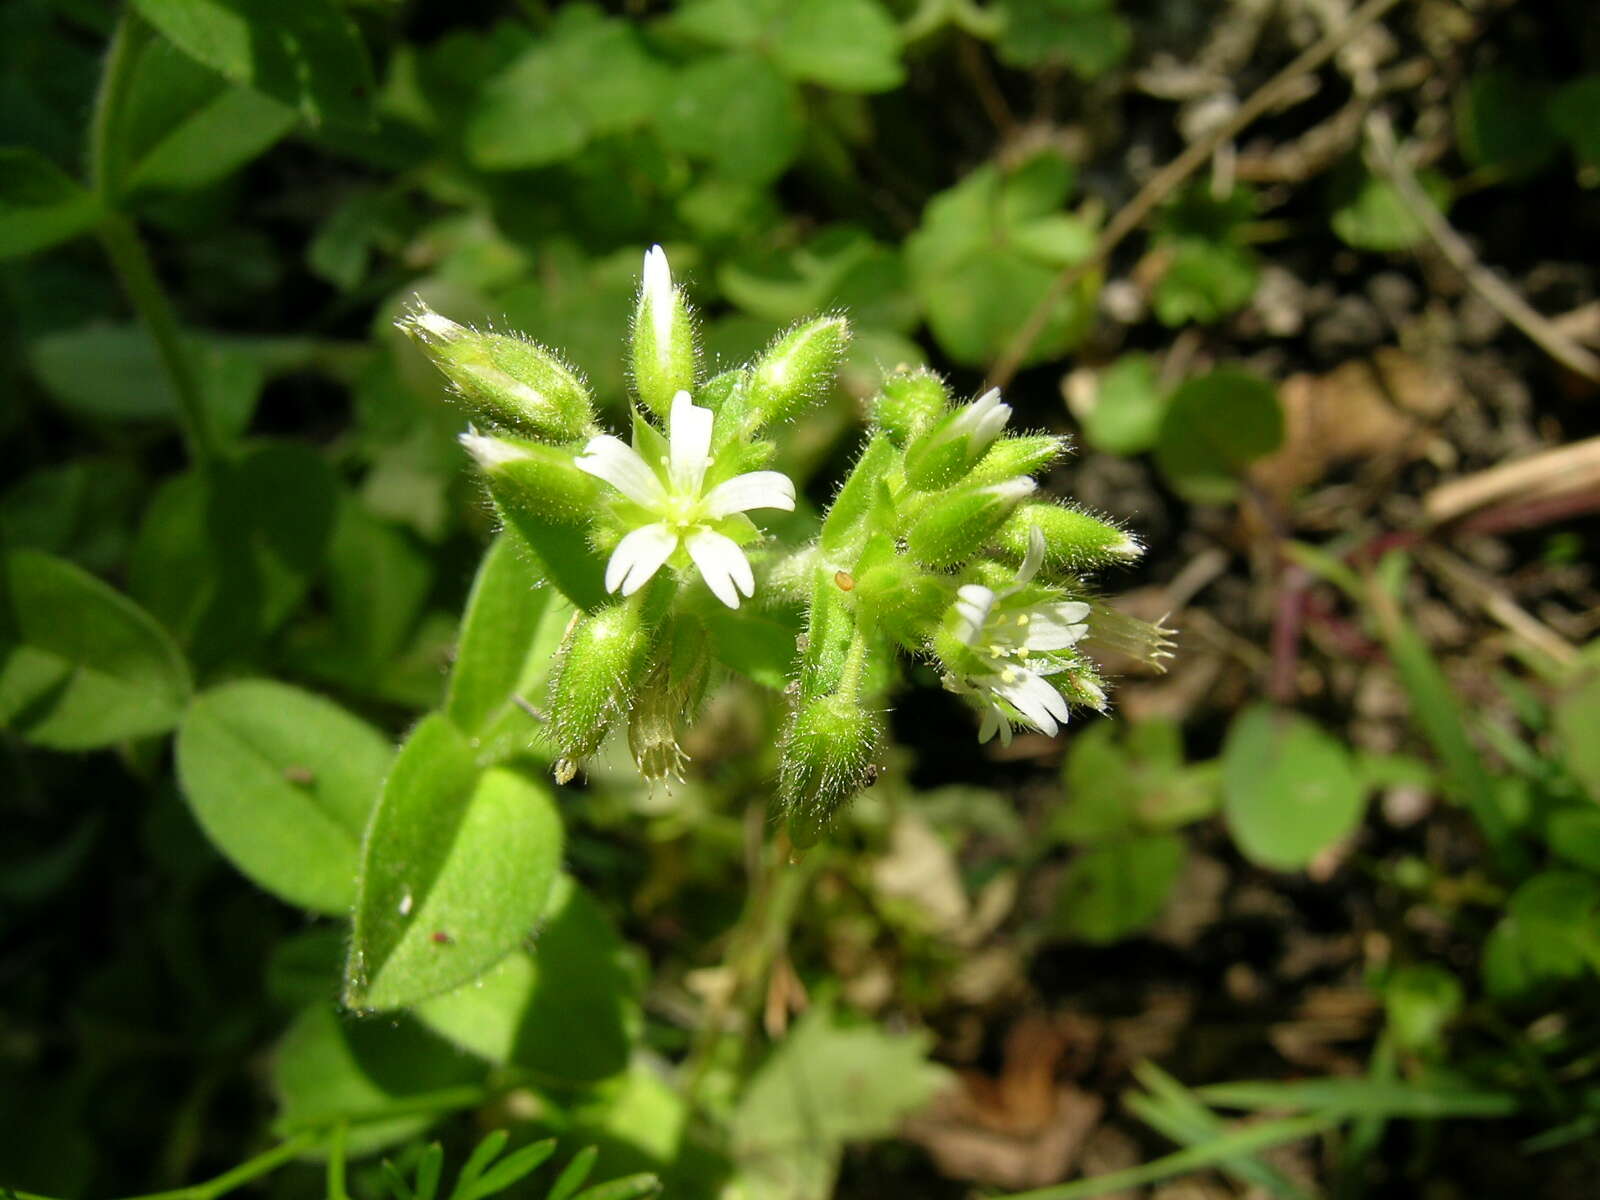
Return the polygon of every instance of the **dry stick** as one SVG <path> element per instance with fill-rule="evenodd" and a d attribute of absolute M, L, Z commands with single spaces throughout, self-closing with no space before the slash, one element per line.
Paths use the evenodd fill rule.
<path fill-rule="evenodd" d="M 1107 259 L 1118 244 L 1139 226 L 1174 189 L 1208 161 L 1221 145 L 1235 138 L 1254 121 L 1291 97 L 1294 85 L 1303 76 L 1319 68 L 1362 29 L 1387 13 L 1400 0 L 1369 0 L 1340 27 L 1330 31 L 1254 92 L 1238 109 L 1230 119 L 1189 145 L 1182 153 L 1157 172 L 1115 216 L 1101 234 L 1090 256 L 1060 272 L 989 373 L 987 387 L 1003 387 L 1011 381 L 1028 351 L 1041 332 L 1054 305 L 1088 272 Z"/>
<path fill-rule="evenodd" d="M 1366 129 L 1374 166 L 1391 184 L 1401 202 L 1442 253 L 1486 302 L 1551 356 L 1577 374 L 1600 384 L 1600 360 L 1529 305 L 1517 292 L 1481 264 L 1463 237 L 1453 228 L 1426 194 L 1399 152 L 1391 123 L 1382 113 L 1372 113 L 1367 120 Z"/>

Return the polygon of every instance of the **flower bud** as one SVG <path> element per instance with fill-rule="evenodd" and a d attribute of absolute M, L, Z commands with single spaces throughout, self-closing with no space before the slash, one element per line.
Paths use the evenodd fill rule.
<path fill-rule="evenodd" d="M 876 777 L 875 761 L 885 733 L 882 718 L 851 696 L 832 694 L 809 700 L 794 712 L 785 735 L 779 772 L 779 801 L 787 818 L 790 837 L 797 848 L 815 845 L 843 806 Z"/>
<path fill-rule="evenodd" d="M 1045 538 L 1045 563 L 1076 570 L 1132 561 L 1143 555 L 1143 547 L 1123 530 L 1086 512 L 1049 502 L 1035 502 L 1019 507 L 1000 528 L 996 541 L 1007 554 L 1019 560 L 1026 554 L 1030 527 L 1037 526 Z"/>
<path fill-rule="evenodd" d="M 879 500 L 883 482 L 900 457 L 890 438 L 879 435 L 872 438 L 852 468 L 827 511 L 820 537 L 821 548 L 830 553 L 841 551 L 853 543 L 863 540 L 862 530 L 867 517 Z"/>
<path fill-rule="evenodd" d="M 911 443 L 906 452 L 906 479 L 917 490 L 930 491 L 953 485 L 984 455 L 1003 431 L 1011 413 L 1010 407 L 1000 402 L 998 389 L 991 389 L 977 400 L 949 414 Z"/>
<path fill-rule="evenodd" d="M 828 316 L 803 323 L 779 337 L 754 364 L 749 383 L 749 402 L 753 428 L 758 428 L 792 419 L 821 397 L 832 382 L 849 339 L 849 324 L 843 316 Z"/>
<path fill-rule="evenodd" d="M 487 478 L 495 500 L 502 510 L 561 524 L 587 524 L 599 500 L 599 481 L 575 467 L 573 449 L 529 440 L 483 435 L 471 430 L 458 439 Z"/>
<path fill-rule="evenodd" d="M 1066 452 L 1070 444 L 1069 438 L 1053 435 L 1026 435 L 1000 438 L 965 475 L 965 482 L 971 485 L 983 485 L 997 483 L 1013 477 L 1038 475 Z"/>
<path fill-rule="evenodd" d="M 941 379 L 929 369 L 895 371 L 885 379 L 881 392 L 874 403 L 873 421 L 899 445 L 903 446 L 929 429 L 947 414 L 949 399 L 948 391 Z"/>
<path fill-rule="evenodd" d="M 976 488 L 965 487 L 952 490 L 935 498 L 913 523 L 907 534 L 908 550 L 917 561 L 935 567 L 955 566 L 980 551 L 1007 520 L 1018 503 L 1035 490 L 1034 481 L 1026 477 L 1017 477 L 1000 483 Z"/>
<path fill-rule="evenodd" d="M 598 747 L 611 724 L 627 712 L 647 670 L 648 639 L 639 603 L 623 602 L 577 618 L 562 650 L 551 698 L 551 731 L 563 761 L 558 767 L 559 775 L 591 755 Z"/>
<path fill-rule="evenodd" d="M 396 325 L 416 343 L 448 380 L 456 396 L 480 419 L 489 424 L 557 441 L 572 440 L 595 431 L 593 401 L 583 381 L 552 352 L 518 335 L 477 331 L 445 318 L 419 301 Z"/>
<path fill-rule="evenodd" d="M 640 401 L 661 419 L 668 414 L 677 391 L 693 391 L 696 351 L 692 320 L 681 291 L 674 286 L 666 257 L 660 246 L 653 246 L 645 255 L 641 290 L 633 323 L 631 345 L 633 380 Z"/>

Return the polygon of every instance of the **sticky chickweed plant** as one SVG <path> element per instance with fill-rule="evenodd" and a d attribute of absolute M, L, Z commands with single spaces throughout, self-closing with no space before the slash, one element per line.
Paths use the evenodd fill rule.
<path fill-rule="evenodd" d="M 1041 496 L 1035 478 L 1069 449 L 1065 437 L 1014 430 L 998 389 L 964 402 L 929 370 L 894 370 L 868 408 L 866 440 L 837 491 L 815 512 L 774 464 L 787 429 L 829 388 L 850 336 L 845 314 L 822 315 L 788 329 L 747 365 L 706 373 L 693 314 L 660 246 L 646 253 L 628 351 L 632 393 L 627 440 L 603 429 L 583 379 L 555 352 L 517 333 L 468 328 L 418 303 L 399 323 L 439 368 L 473 423 L 461 437 L 505 526 L 517 534 L 539 575 L 573 606 L 547 697 L 527 697 L 553 747 L 556 782 L 571 782 L 613 730 L 624 730 L 638 770 L 649 781 L 680 777 L 689 767 L 682 739 L 720 678 L 746 669 L 749 624 L 765 613 L 800 610 L 804 616 L 785 690 L 789 705 L 777 782 L 777 804 L 796 848 L 816 844 L 844 805 L 876 776 L 898 664 L 921 659 L 976 710 L 980 742 L 1022 726 L 1054 736 L 1075 709 L 1105 710 L 1108 685 L 1087 651 L 1097 640 L 1154 663 L 1169 653 L 1167 630 L 1114 613 L 1090 588 L 1093 571 L 1137 559 L 1142 547 L 1128 532 L 1080 508 Z"/>

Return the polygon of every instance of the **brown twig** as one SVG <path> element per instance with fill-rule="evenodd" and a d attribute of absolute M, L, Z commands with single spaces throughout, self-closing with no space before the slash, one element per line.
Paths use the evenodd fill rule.
<path fill-rule="evenodd" d="M 1582 377 L 1600 384 L 1600 359 L 1566 335 L 1560 328 L 1533 308 L 1523 297 L 1479 261 L 1466 240 L 1452 227 L 1421 186 L 1398 149 L 1392 125 L 1384 114 L 1375 112 L 1367 117 L 1366 128 L 1372 166 L 1392 185 L 1400 201 L 1450 263 L 1461 273 L 1471 287 L 1491 306 L 1551 356 Z"/>
<path fill-rule="evenodd" d="M 1423 499 L 1424 514 L 1431 525 L 1442 525 L 1489 505 L 1551 500 L 1560 497 L 1591 494 L 1600 488 L 1600 436 L 1553 448 L 1445 483 L 1431 490 Z"/>
<path fill-rule="evenodd" d="M 1294 98 L 1295 85 L 1304 76 L 1321 67 L 1358 32 L 1387 13 L 1400 0 L 1367 0 L 1342 26 L 1327 33 L 1253 93 L 1232 116 L 1195 141 L 1148 180 L 1140 190 L 1108 223 L 1089 256 L 1059 273 L 988 374 L 987 386 L 1002 387 L 1010 382 L 1049 318 L 1050 311 L 1087 273 L 1105 261 L 1120 242 L 1143 223 L 1150 213 L 1175 189 L 1212 157 L 1219 147 L 1231 141 L 1263 114 Z"/>

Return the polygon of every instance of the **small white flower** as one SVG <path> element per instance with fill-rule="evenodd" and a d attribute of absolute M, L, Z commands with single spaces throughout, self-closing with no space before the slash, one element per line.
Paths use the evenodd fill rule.
<path fill-rule="evenodd" d="M 710 459 L 714 415 L 710 409 L 696 406 L 687 392 L 681 391 L 674 396 L 668 423 L 668 455 L 651 465 L 631 446 L 608 434 L 590 439 L 574 465 L 608 483 L 636 506 L 646 518 L 622 538 L 611 555 L 605 574 L 606 589 L 627 596 L 641 588 L 682 545 L 712 592 L 731 609 L 739 607 L 739 594 L 753 596 L 754 576 L 742 548 L 713 527 L 728 516 L 762 507 L 793 511 L 796 496 L 792 482 L 778 471 L 758 471 L 735 476 L 705 491 L 704 482 Z"/>
<path fill-rule="evenodd" d="M 1044 676 L 1063 668 L 1047 657 L 1072 648 L 1087 632 L 1088 603 L 1050 600 L 1019 605 L 1012 599 L 1030 582 L 1044 560 L 1045 542 L 1036 526 L 1030 529 L 1028 550 L 1012 585 L 999 591 L 977 584 L 962 585 L 952 611 L 955 637 L 978 657 L 983 666 L 960 678 L 947 677 L 946 686 L 959 693 L 975 696 L 984 706 L 984 719 L 978 739 L 987 743 L 998 731 L 1007 745 L 1011 736 L 1009 715 L 998 703 L 1004 700 L 1028 723 L 1051 737 L 1069 718 L 1068 706 L 1062 695 Z"/>
<path fill-rule="evenodd" d="M 965 406 L 953 419 L 947 431 L 950 437 L 965 437 L 968 441 L 970 453 L 975 457 L 982 454 L 1002 433 L 1010 418 L 1013 409 L 1000 401 L 999 388 L 992 388 L 976 400 Z"/>

